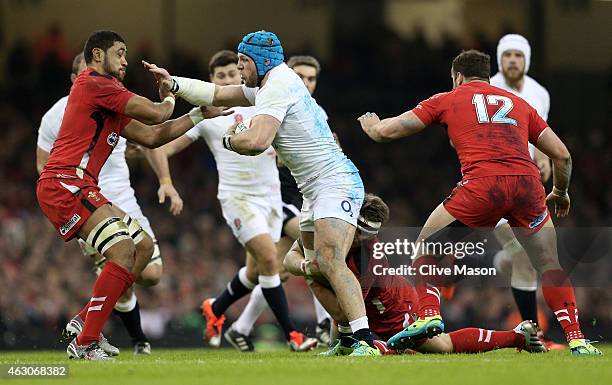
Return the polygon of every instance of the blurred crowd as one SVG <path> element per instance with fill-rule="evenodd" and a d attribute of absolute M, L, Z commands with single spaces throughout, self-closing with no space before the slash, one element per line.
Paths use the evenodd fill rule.
<path fill-rule="evenodd" d="M 0 181 L 0 347 L 49 346 L 64 323 L 87 302 L 94 279 L 91 261 L 82 256 L 75 242 L 64 244 L 39 209 L 35 195 L 36 172 L 35 165 L 36 135 L 42 114 L 58 99 L 68 93 L 70 64 L 74 53 L 67 49 L 60 29 L 53 28 L 35 44 L 17 42 L 7 50 L 5 73 L 0 75 L 0 144 Z M 391 206 L 391 226 L 418 226 L 459 180 L 459 164 L 442 127 L 432 127 L 416 137 L 388 144 L 374 144 L 361 131 L 355 119 L 367 110 L 386 116 L 410 109 L 420 100 L 450 87 L 449 70 L 451 59 L 463 48 L 478 48 L 492 55 L 495 73 L 495 42 L 477 34 L 470 47 L 463 47 L 449 36 L 438 46 L 430 46 L 418 30 L 411 39 L 404 39 L 383 28 L 364 40 L 335 38 L 333 55 L 322 63 L 319 87 L 314 96 L 327 111 L 331 127 L 338 133 L 343 149 L 360 169 L 367 190 L 381 195 Z M 146 330 L 153 339 L 172 338 L 179 343 L 192 343 L 201 326 L 198 308 L 203 299 L 219 292 L 244 261 L 243 252 L 222 218 L 216 198 L 217 175 L 213 159 L 202 141 L 173 158 L 174 182 L 185 203 L 185 211 L 175 218 L 156 200 L 157 180 L 144 159 L 130 159 L 132 185 L 160 243 L 165 273 L 158 287 L 137 290 Z M 612 112 L 608 110 L 604 127 L 593 127 L 586 116 L 583 128 L 567 126 L 565 116 L 577 112 L 555 109 L 557 101 L 572 95 L 552 94 L 551 125 L 569 145 L 574 161 L 571 196 L 574 209 L 569 218 L 558 222 L 561 226 L 609 226 L 612 221 L 612 155 L 611 146 Z M 491 328 L 507 327 L 506 320 L 514 310 L 510 290 L 502 288 L 476 289 L 458 289 L 455 299 L 443 308 L 451 329 L 472 325 Z M 609 286 L 600 288 L 576 288 L 585 330 L 604 336 L 612 330 L 612 296 Z M 153 79 L 137 65 L 141 58 L 149 59 L 147 45 L 135 43 L 126 81 L 127 88 L 154 99 L 158 97 Z M 293 278 L 286 286 L 292 315 L 300 325 L 313 327 L 314 315 L 311 298 L 303 281 Z M 172 73 L 199 78 L 207 78 L 206 62 L 195 53 L 173 50 L 165 64 Z M 539 66 L 535 77 L 546 86 L 551 77 Z M 612 76 L 601 78 L 610 96 Z M 242 302 L 228 313 L 229 318 L 235 318 Z M 188 107 L 179 103 L 178 114 Z M 560 334 L 556 324 L 550 332 Z M 269 314 L 262 320 L 272 322 Z M 543 317 L 551 317 L 547 309 Z"/>

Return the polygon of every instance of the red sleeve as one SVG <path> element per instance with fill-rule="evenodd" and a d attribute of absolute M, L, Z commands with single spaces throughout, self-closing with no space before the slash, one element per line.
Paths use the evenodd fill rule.
<path fill-rule="evenodd" d="M 528 131 L 529 137 L 529 142 L 536 145 L 540 135 L 548 126 L 548 123 L 541 118 L 535 109 L 529 106 L 530 110 Z"/>
<path fill-rule="evenodd" d="M 122 131 L 125 127 L 126 126 L 131 122 L 132 118 L 126 115 L 121 115 L 120 126 L 120 130 Z"/>
<path fill-rule="evenodd" d="M 135 96 L 135 94 L 126 89 L 120 82 L 113 78 L 112 79 L 102 76 L 100 76 L 91 82 L 91 94 L 95 100 L 96 105 L 115 112 L 118 113 L 123 114 L 127 103 L 131 97 Z"/>
<path fill-rule="evenodd" d="M 417 116 L 426 126 L 439 121 L 441 113 L 441 109 L 440 107 L 444 98 L 448 93 L 440 93 L 435 95 L 434 95 L 426 100 L 421 102 L 411 111 L 417 115 Z"/>

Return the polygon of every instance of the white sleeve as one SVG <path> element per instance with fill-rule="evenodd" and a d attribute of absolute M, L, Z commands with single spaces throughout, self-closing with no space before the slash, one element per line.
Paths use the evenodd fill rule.
<path fill-rule="evenodd" d="M 198 138 L 202 136 L 202 133 L 205 128 L 205 124 L 206 120 L 204 120 L 193 127 L 184 134 L 193 142 L 197 141 Z"/>
<path fill-rule="evenodd" d="M 244 86 L 246 85 L 242 85 L 242 89 L 245 97 L 254 107 L 255 103 L 256 97 L 259 87 L 253 87 L 255 88 Z"/>
<path fill-rule="evenodd" d="M 276 83 L 268 84 L 260 89 L 256 96 L 256 111 L 254 115 L 270 115 L 282 123 L 292 103 L 292 98 L 283 83 Z"/>
<path fill-rule="evenodd" d="M 50 113 L 51 111 L 50 109 L 43 117 L 38 132 L 37 146 L 46 152 L 50 152 L 57 137 L 58 132 L 61 125 L 61 119 L 53 118 Z"/>
<path fill-rule="evenodd" d="M 329 119 L 327 114 L 323 107 L 321 105 L 317 104 L 325 120 L 328 121 Z"/>
<path fill-rule="evenodd" d="M 540 116 L 546 121 L 548 121 L 548 117 L 550 109 L 550 96 L 547 90 L 543 88 L 543 109 L 542 114 L 544 115 Z"/>

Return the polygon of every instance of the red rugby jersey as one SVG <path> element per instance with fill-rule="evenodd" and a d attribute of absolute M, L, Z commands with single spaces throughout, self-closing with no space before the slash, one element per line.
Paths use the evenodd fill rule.
<path fill-rule="evenodd" d="M 90 180 L 97 185 L 99 172 L 118 141 L 121 132 L 131 119 L 123 114 L 128 101 L 134 94 L 126 89 L 120 81 L 109 75 L 101 75 L 92 68 L 88 68 L 77 77 L 71 89 L 61 127 L 46 164 L 39 179 L 54 178 L 77 178 Z"/>
<path fill-rule="evenodd" d="M 420 103 L 412 110 L 424 124 L 441 123 L 447 127 L 449 137 L 454 145 L 461 164 L 461 170 L 464 180 L 495 175 L 531 175 L 539 178 L 539 171 L 528 150 L 528 141 L 535 145 L 541 133 L 548 125 L 528 103 L 518 96 L 484 82 L 476 81 L 459 86 L 452 91 L 435 95 Z"/>

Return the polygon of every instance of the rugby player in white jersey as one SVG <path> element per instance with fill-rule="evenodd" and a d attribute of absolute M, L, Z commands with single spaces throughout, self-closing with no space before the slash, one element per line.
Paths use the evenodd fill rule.
<path fill-rule="evenodd" d="M 280 239 L 277 243 L 277 254 L 280 261 L 282 261 L 294 242 L 300 236 L 299 221 L 299 215 L 302 205 L 302 197 L 295 180 L 288 168 L 278 159 L 277 161 L 283 210 L 283 226 Z M 240 350 L 246 352 L 254 350 L 250 335 L 256 321 L 267 306 L 266 302 L 259 288 L 255 288 L 251 294 L 249 301 L 240 316 L 232 325 L 225 334 L 225 339 Z M 321 68 L 317 59 L 311 56 L 291 56 L 287 62 L 288 66 L 295 71 L 302 80 L 312 96 L 316 89 L 318 78 Z M 317 298 L 313 296 L 317 322 L 316 333 L 319 344 L 326 347 L 330 344 L 331 316 L 320 303 Z M 327 115 L 323 108 L 319 105 L 320 110 L 328 121 Z"/>
<path fill-rule="evenodd" d="M 259 295 L 264 304 L 269 304 L 281 326 L 291 350 L 296 351 L 309 350 L 316 346 L 317 340 L 306 336 L 297 330 L 290 317 L 283 287 L 278 285 L 276 280 L 282 263 L 278 260 L 275 243 L 279 240 L 282 226 L 282 205 L 275 151 L 270 147 L 257 156 L 247 157 L 223 148 L 222 139 L 229 127 L 251 118 L 255 112 L 255 107 L 234 107 L 232 115 L 215 118 L 195 126 L 187 133 L 162 147 L 168 157 L 181 151 L 201 137 L 205 140 L 215 159 L 219 176 L 218 195 L 224 218 L 247 253 L 247 262 L 228 285 L 227 289 L 216 298 L 204 299 L 201 308 L 206 321 L 205 337 L 211 346 L 218 347 L 227 308 L 240 298 L 253 290 L 254 295 Z M 242 81 L 237 67 L 238 57 L 235 52 L 224 50 L 214 54 L 209 63 L 209 75 L 212 83 L 219 86 L 240 85 Z M 235 348 L 253 350 L 250 342 L 233 335 L 230 328 L 224 336 Z M 166 167 L 163 173 L 169 173 Z"/>
<path fill-rule="evenodd" d="M 120 137 L 116 146 L 101 171 L 99 178 L 99 184 L 102 194 L 122 209 L 133 219 L 137 220 L 145 231 L 151 236 L 154 242 L 153 254 L 149 263 L 143 271 L 138 283 L 145 286 L 153 286 L 159 282 L 162 272 L 162 260 L 155 237 L 148 220 L 143 214 L 138 204 L 129 180 L 129 170 L 125 159 L 126 145 L 126 139 Z M 115 306 L 114 313 L 120 317 L 132 341 L 135 354 L 151 354 L 151 346 L 141 327 L 139 306 L 133 286 L 119 299 Z M 38 134 L 36 159 L 39 174 L 46 163 L 60 128 L 69 96 L 65 96 L 55 103 L 53 107 L 43 115 Z M 182 200 L 174 188 L 170 179 L 160 179 L 161 185 L 158 191 L 161 204 L 167 195 L 171 200 L 171 211 L 177 215 L 182 209 Z M 79 239 L 79 243 L 84 254 L 93 258 L 95 262 L 95 272 L 99 274 L 106 260 L 93 248 Z M 84 57 L 81 52 L 73 60 L 71 79 L 73 83 L 77 75 L 86 68 Z M 69 335 L 78 334 L 82 327 L 83 321 L 77 316 L 67 324 L 65 332 Z M 120 351 L 105 340 L 100 341 L 100 346 L 110 355 L 118 355 Z M 144 150 L 151 162 L 155 159 L 159 159 L 160 150 Z M 149 156 L 151 151 L 157 151 L 155 155 Z M 156 165 L 152 164 L 156 170 Z"/>
<path fill-rule="evenodd" d="M 547 120 L 550 107 L 550 97 L 548 91 L 534 79 L 527 75 L 531 60 L 531 48 L 528 41 L 522 36 L 517 34 L 508 34 L 501 38 L 497 47 L 497 59 L 499 72 L 490 78 L 490 84 L 503 89 L 519 96 L 532 106 L 544 120 Z M 502 218 L 495 231 L 496 236 L 503 247 L 501 251 L 496 254 L 495 261 L 497 268 L 510 274 L 512 293 L 523 320 L 531 320 L 537 323 L 537 306 L 536 291 L 538 284 L 537 272 L 532 266 L 527 254 L 517 240 L 506 220 Z M 529 143 L 529 150 L 540 171 L 542 182 L 546 183 L 552 173 L 549 158 Z M 564 345 L 558 344 L 551 341 L 543 341 L 548 349 L 564 349 Z"/>
<path fill-rule="evenodd" d="M 171 77 L 167 71 L 154 65 L 149 65 L 149 69 L 156 75 L 166 89 L 172 89 L 181 97 L 192 104 L 224 106 L 228 107 L 254 105 L 256 110 L 248 128 L 237 133 L 230 129 L 223 139 L 223 146 L 230 150 L 245 155 L 256 155 L 266 151 L 271 144 L 283 162 L 291 171 L 304 198 L 300 216 L 300 229 L 306 258 L 317 260 L 323 274 L 330 283 L 348 320 L 356 342 L 352 356 L 381 355 L 380 351 L 375 347 L 369 326 L 359 283 L 345 263 L 345 258 L 354 237 L 359 211 L 364 199 L 364 187 L 356 167 L 344 154 L 335 141 L 325 118 L 299 76 L 284 63 L 283 49 L 277 36 L 271 32 L 259 31 L 246 35 L 238 47 L 239 58 L 238 69 L 245 84 L 241 86 L 219 86 L 198 80 L 178 77 Z M 274 280 L 280 288 L 280 276 L 276 275 Z"/>

